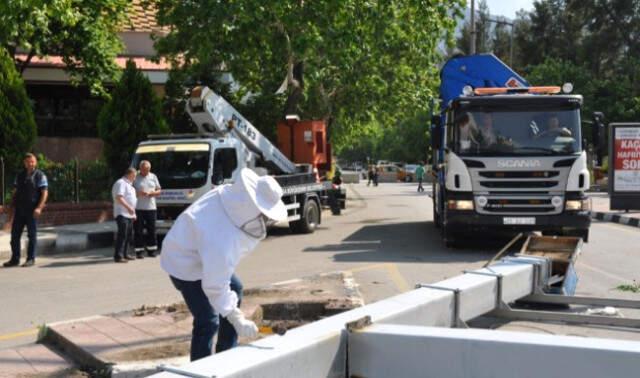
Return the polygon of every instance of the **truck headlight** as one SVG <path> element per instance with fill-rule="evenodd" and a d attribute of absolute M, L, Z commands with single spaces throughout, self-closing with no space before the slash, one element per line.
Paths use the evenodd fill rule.
<path fill-rule="evenodd" d="M 473 201 L 471 200 L 448 200 L 448 209 L 453 210 L 473 210 L 474 208 Z"/>
<path fill-rule="evenodd" d="M 578 200 L 567 200 L 565 206 L 566 210 L 579 211 L 590 211 L 591 209 L 591 199 L 589 198 L 584 198 L 586 199 Z"/>

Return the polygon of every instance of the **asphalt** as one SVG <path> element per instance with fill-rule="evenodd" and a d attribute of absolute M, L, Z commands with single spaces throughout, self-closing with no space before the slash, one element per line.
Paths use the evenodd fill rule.
<path fill-rule="evenodd" d="M 105 222 L 43 227 L 39 228 L 38 232 L 37 255 L 44 256 L 73 253 L 80 251 L 89 250 L 112 246 L 116 228 L 115 221 Z M 640 211 L 636 210 L 627 211 L 611 210 L 609 204 L 609 195 L 605 192 L 592 192 L 588 194 L 592 199 L 592 215 L 594 219 L 636 227 L 640 227 Z M 10 232 L 0 230 L 0 260 L 10 259 L 11 254 L 10 242 L 11 238 Z M 23 259 L 27 243 L 26 229 L 21 238 Z M 398 184 L 410 187 L 416 184 Z M 358 181 L 355 176 L 351 181 Z"/>

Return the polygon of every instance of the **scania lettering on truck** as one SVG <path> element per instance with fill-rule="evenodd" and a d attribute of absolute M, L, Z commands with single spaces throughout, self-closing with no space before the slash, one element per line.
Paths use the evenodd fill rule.
<path fill-rule="evenodd" d="M 441 90 L 442 112 L 432 120 L 432 168 L 436 178 L 433 188 L 433 212 L 435 226 L 440 227 L 446 246 L 453 246 L 465 232 L 487 230 L 528 231 L 536 230 L 547 234 L 579 236 L 588 241 L 590 222 L 590 200 L 585 193 L 590 184 L 586 153 L 582 145 L 580 110 L 583 96 L 571 94 L 571 84 L 560 87 L 534 87 L 494 56 L 487 54 L 452 58 L 441 69 Z"/>

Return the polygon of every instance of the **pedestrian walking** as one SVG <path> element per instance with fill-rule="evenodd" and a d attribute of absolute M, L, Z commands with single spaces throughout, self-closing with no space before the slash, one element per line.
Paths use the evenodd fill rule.
<path fill-rule="evenodd" d="M 367 176 L 368 176 L 367 186 L 371 186 L 370 185 L 373 181 L 375 173 L 374 171 L 374 167 L 373 165 L 369 165 Z"/>
<path fill-rule="evenodd" d="M 136 170 L 130 166 L 125 172 L 123 176 L 115 182 L 112 188 L 113 206 L 113 211 L 117 226 L 117 235 L 114 256 L 115 263 L 125 263 L 129 260 L 136 259 L 128 254 L 129 245 L 133 236 L 133 229 L 132 224 L 136 217 L 136 201 L 137 203 L 136 192 L 133 183 L 136 177 Z"/>
<path fill-rule="evenodd" d="M 287 210 L 280 198 L 284 191 L 272 176 L 260 176 L 248 169 L 242 169 L 235 183 L 221 185 L 210 191 L 195 202 L 180 215 L 164 239 L 160 265 L 169 275 L 174 286 L 182 295 L 194 319 L 193 325 L 190 356 L 192 361 L 211 355 L 213 337 L 219 330 L 215 352 L 219 352 L 235 347 L 238 336 L 257 337 L 258 329 L 254 322 L 246 319 L 239 308 L 242 297 L 242 284 L 234 272 L 239 261 L 251 252 L 266 235 L 267 222 L 280 221 L 287 219 Z"/>
<path fill-rule="evenodd" d="M 31 153 L 26 153 L 23 160 L 24 168 L 15 178 L 11 203 L 12 215 L 10 215 L 12 222 L 11 239 L 10 243 L 12 252 L 11 259 L 3 264 L 4 267 L 11 267 L 18 266 L 20 262 L 21 248 L 21 239 L 24 228 L 27 227 L 28 242 L 27 253 L 27 258 L 22 267 L 29 267 L 35 264 L 37 241 L 37 220 L 40 216 L 43 210 L 48 197 L 48 186 L 47 177 L 41 170 L 37 169 L 37 159 L 35 155 Z"/>
<path fill-rule="evenodd" d="M 420 192 L 424 192 L 423 183 L 425 171 L 424 164 L 423 162 L 419 162 L 419 164 L 415 171 L 415 176 L 418 183 L 418 186 L 417 191 Z"/>
<path fill-rule="evenodd" d="M 374 166 L 373 171 L 373 185 L 377 187 L 378 186 L 379 174 L 380 167 L 376 166 Z"/>
<path fill-rule="evenodd" d="M 157 207 L 155 198 L 161 194 L 161 187 L 157 176 L 151 172 L 151 165 L 149 161 L 143 159 L 139 166 L 139 173 L 134 180 L 133 185 L 136 191 L 137 198 L 136 211 L 136 219 L 134 223 L 134 248 L 137 258 L 142 259 L 145 251 L 148 257 L 155 257 L 157 249 L 156 226 Z"/>

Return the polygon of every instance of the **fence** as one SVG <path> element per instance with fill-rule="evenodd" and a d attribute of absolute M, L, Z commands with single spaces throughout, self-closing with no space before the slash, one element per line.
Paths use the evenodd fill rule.
<path fill-rule="evenodd" d="M 63 202 L 80 203 L 86 202 L 111 201 L 111 187 L 113 180 L 110 176 L 110 172 L 105 162 L 99 160 L 88 162 L 80 162 L 76 159 L 63 163 L 52 162 L 40 157 L 38 167 L 44 172 L 48 180 L 49 203 Z M 0 156 L 0 182 L 3 206 L 9 200 L 14 177 L 17 172 L 11 172 L 6 165 L 4 159 Z"/>

